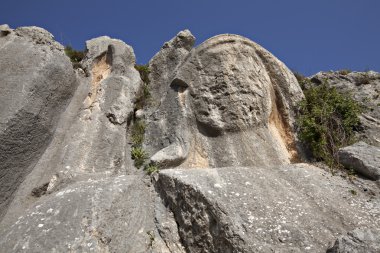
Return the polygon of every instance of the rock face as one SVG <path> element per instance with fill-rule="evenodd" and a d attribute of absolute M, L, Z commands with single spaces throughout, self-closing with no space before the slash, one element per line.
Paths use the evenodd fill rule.
<path fill-rule="evenodd" d="M 338 153 L 340 163 L 346 167 L 354 170 L 358 173 L 371 179 L 376 180 L 380 180 L 380 148 L 366 144 L 365 142 L 359 142 L 355 144 L 341 149 L 340 149 Z"/>
<path fill-rule="evenodd" d="M 164 87 L 166 91 L 161 93 L 158 109 L 148 117 L 149 133 L 160 132 L 161 140 L 146 141 L 146 147 L 152 155 L 152 161 L 165 167 L 179 166 L 186 167 L 213 167 L 235 165 L 256 165 L 267 166 L 285 164 L 297 159 L 297 144 L 293 129 L 295 106 L 302 99 L 303 94 L 293 74 L 278 60 L 267 51 L 252 41 L 237 35 L 221 35 L 211 38 L 184 56 L 193 40 L 188 32 L 178 34 L 150 63 L 151 73 L 151 83 L 153 87 Z M 161 55 L 169 55 L 168 51 L 177 56 L 173 65 L 167 65 Z M 171 45 L 181 40 L 185 41 L 177 46 Z M 164 88 L 154 88 L 159 90 Z"/>
<path fill-rule="evenodd" d="M 359 139 L 363 140 L 369 144 L 380 147 L 380 80 L 380 74 L 372 71 L 364 72 L 352 72 L 348 73 L 344 71 L 339 71 L 335 72 L 320 72 L 311 77 L 311 81 L 318 85 L 326 79 L 330 85 L 336 87 L 339 91 L 351 94 L 355 100 L 362 104 L 365 109 L 360 118 L 362 124 L 364 128 L 363 132 L 358 135 Z"/>
<path fill-rule="evenodd" d="M 135 57 L 132 48 L 121 41 L 105 37 L 100 37 L 86 42 L 87 54 L 81 64 L 84 70 L 79 69 L 76 74 L 79 84 L 78 89 L 72 88 L 73 98 L 59 119 L 58 126 L 50 143 L 29 174 L 19 186 L 0 224 L 0 253 L 12 249 L 16 252 L 82 252 L 86 251 L 103 252 L 170 252 L 170 249 L 181 249 L 181 245 L 176 239 L 176 227 L 170 227 L 174 234 L 170 243 L 166 244 L 161 238 L 156 227 L 155 208 L 164 210 L 155 192 L 143 172 L 135 170 L 130 156 L 129 125 L 133 115 L 137 94 L 141 88 L 142 83 L 139 73 L 134 69 Z M 62 58 L 71 65 L 65 66 L 75 75 L 69 59 L 62 54 Z M 50 128 L 51 134 L 55 130 Z"/>
<path fill-rule="evenodd" d="M 141 183 L 141 177 L 121 175 L 116 177 L 104 177 L 88 181 L 79 181 L 71 184 L 63 190 L 51 194 L 37 202 L 26 213 L 19 217 L 9 230 L 1 236 L 0 243 L 2 249 L 11 249 L 15 252 L 103 252 L 152 252 L 150 232 L 154 238 L 156 232 L 152 230 L 146 230 L 146 226 L 154 229 L 153 217 L 154 215 L 152 198 L 153 194 L 150 188 Z M 156 238 L 154 252 L 160 252 Z"/>
<path fill-rule="evenodd" d="M 356 229 L 351 231 L 344 236 L 340 236 L 336 241 L 333 247 L 328 250 L 327 253 L 333 253 L 354 252 L 360 253 L 375 252 L 380 252 L 380 230 L 376 229 L 370 230 L 368 229 L 364 230 L 360 229 Z"/>
<path fill-rule="evenodd" d="M 357 227 L 378 228 L 380 224 L 380 201 L 371 199 L 360 192 L 355 196 L 349 191 L 354 187 L 345 180 L 338 177 L 333 177 L 315 167 L 304 164 L 297 164 L 268 169 L 259 167 L 249 168 L 232 167 L 211 169 L 178 169 L 161 171 L 158 183 L 158 189 L 166 203 L 173 211 L 178 225 L 181 238 L 189 252 L 324 252 L 330 241 L 343 232 Z"/>
<path fill-rule="evenodd" d="M 62 46 L 53 40 L 53 36 L 44 29 L 36 27 L 23 27 L 13 30 L 6 26 L 0 26 L 0 70 L 0 150 L 0 218 L 3 216 L 18 187 L 25 177 L 29 173 L 44 151 L 51 140 L 58 121 L 59 117 L 69 102 L 77 86 L 76 76 L 69 60 L 64 54 Z"/>
<path fill-rule="evenodd" d="M 135 56 L 132 48 L 121 41 L 104 36 L 87 41 L 85 57 L 80 68 L 74 71 L 60 44 L 54 41 L 52 35 L 40 28 L 29 27 L 13 30 L 4 24 L 0 29 L 0 86 L 4 92 L 0 92 L 0 213 L 0 252 L 133 252 L 176 253 L 211 252 L 326 252 L 329 243 L 347 232 L 359 228 L 366 232 L 340 237 L 332 250 L 356 249 L 377 250 L 375 240 L 376 228 L 380 227 L 380 193 L 374 181 L 361 180 L 359 185 L 307 164 L 293 164 L 303 152 L 298 147 L 294 126 L 297 104 L 304 96 L 295 78 L 285 65 L 260 46 L 238 35 L 215 36 L 193 49 L 195 39 L 188 29 L 179 33 L 162 47 L 149 63 L 149 84 L 144 84 L 135 68 Z M 135 149 L 133 125 L 146 126 L 142 150 L 150 155 L 145 164 L 152 161 L 162 169 L 171 168 L 149 176 L 142 170 L 135 169 L 131 154 Z M 141 103 L 142 95 L 147 93 L 146 86 L 150 89 L 150 100 Z M 363 158 L 364 152 L 355 157 Z"/>

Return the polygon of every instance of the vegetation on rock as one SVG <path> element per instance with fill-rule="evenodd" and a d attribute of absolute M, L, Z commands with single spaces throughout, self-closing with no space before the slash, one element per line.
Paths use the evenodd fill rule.
<path fill-rule="evenodd" d="M 136 110 L 144 108 L 144 106 L 146 106 L 151 96 L 149 88 L 150 81 L 149 79 L 149 75 L 150 71 L 148 65 L 135 65 L 135 69 L 140 73 L 141 80 L 144 82 L 142 88 L 137 96 L 136 103 Z"/>
<path fill-rule="evenodd" d="M 134 121 L 131 130 L 132 148 L 131 152 L 131 156 L 134 161 L 135 166 L 139 169 L 144 165 L 148 157 L 148 155 L 142 147 L 142 145 L 144 138 L 145 130 L 146 126 L 144 121 L 140 119 Z M 149 75 L 150 71 L 148 65 L 135 65 L 135 69 L 139 72 L 143 84 L 142 88 L 137 95 L 137 98 L 135 104 L 135 111 L 142 109 L 146 106 L 151 96 L 149 88 L 149 82 L 150 84 Z M 147 174 L 151 174 L 159 170 L 157 165 L 153 164 L 147 164 L 144 168 Z"/>
<path fill-rule="evenodd" d="M 314 157 L 319 160 L 322 160 L 333 169 L 341 167 L 337 155 L 339 148 L 352 144 L 355 140 L 354 134 L 354 130 L 357 129 L 360 123 L 358 116 L 362 110 L 360 105 L 348 94 L 340 94 L 334 87 L 330 87 L 326 81 L 319 86 L 311 86 L 304 90 L 305 98 L 300 103 L 298 120 L 299 134 L 300 139 L 309 147 Z M 303 79 L 301 86 L 304 87 L 307 80 Z"/>
<path fill-rule="evenodd" d="M 131 152 L 131 157 L 134 161 L 134 165 L 139 169 L 140 167 L 144 165 L 146 158 L 147 160 L 147 155 L 145 151 L 141 148 L 143 147 L 132 147 Z"/>
<path fill-rule="evenodd" d="M 74 68 L 76 68 L 81 67 L 80 63 L 84 57 L 86 52 L 73 49 L 71 46 L 65 46 L 65 50 L 64 48 L 65 53 L 70 59 L 72 63 Z"/>
<path fill-rule="evenodd" d="M 149 85 L 150 82 L 149 77 L 150 69 L 149 71 L 149 66 L 147 65 L 135 65 L 135 69 L 139 72 L 142 80 L 146 85 Z"/>

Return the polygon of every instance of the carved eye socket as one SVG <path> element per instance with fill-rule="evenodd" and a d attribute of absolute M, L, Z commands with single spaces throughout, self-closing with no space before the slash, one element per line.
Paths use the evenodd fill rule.
<path fill-rule="evenodd" d="M 182 80 L 177 78 L 175 78 L 170 85 L 171 88 L 178 92 L 182 92 L 186 89 L 188 88 L 188 84 Z"/>

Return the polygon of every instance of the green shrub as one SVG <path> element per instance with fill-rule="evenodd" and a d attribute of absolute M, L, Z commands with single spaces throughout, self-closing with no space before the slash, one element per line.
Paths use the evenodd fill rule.
<path fill-rule="evenodd" d="M 141 90 L 138 93 L 136 102 L 135 109 L 141 109 L 145 107 L 151 97 L 151 94 L 149 88 L 149 82 L 150 84 L 149 75 L 150 71 L 148 65 L 135 65 L 135 69 L 139 71 L 140 75 L 141 78 L 144 83 Z"/>
<path fill-rule="evenodd" d="M 79 51 L 74 49 L 70 46 L 66 46 L 64 50 L 66 54 L 70 59 L 72 63 L 78 63 L 84 58 L 85 54 L 85 52 L 83 51 Z"/>
<path fill-rule="evenodd" d="M 135 65 L 135 69 L 140 73 L 140 76 L 143 81 L 146 85 L 149 85 L 150 82 L 149 77 L 150 69 L 149 71 L 149 66 L 147 65 Z"/>
<path fill-rule="evenodd" d="M 131 129 L 131 133 L 132 145 L 134 147 L 139 147 L 141 146 L 144 139 L 145 129 L 145 122 L 141 120 L 138 120 L 134 122 Z"/>
<path fill-rule="evenodd" d="M 147 158 L 147 154 L 146 153 L 142 148 L 143 147 L 132 147 L 131 152 L 131 157 L 134 161 L 134 164 L 138 169 L 142 167 L 140 166 L 143 166 Z"/>
<path fill-rule="evenodd" d="M 347 94 L 341 94 L 333 87 L 329 87 L 325 81 L 323 84 L 309 88 L 304 91 L 305 99 L 301 101 L 299 108 L 298 123 L 300 139 L 309 147 L 314 157 L 325 162 L 333 169 L 340 166 L 337 154 L 338 149 L 344 146 L 351 145 L 354 141 L 354 129 L 359 126 L 360 122 L 358 116 L 361 111 L 360 105 Z"/>
<path fill-rule="evenodd" d="M 147 173 L 148 175 L 152 175 L 151 174 L 159 171 L 159 167 L 157 165 L 153 164 L 151 164 L 147 165 L 144 169 Z"/>

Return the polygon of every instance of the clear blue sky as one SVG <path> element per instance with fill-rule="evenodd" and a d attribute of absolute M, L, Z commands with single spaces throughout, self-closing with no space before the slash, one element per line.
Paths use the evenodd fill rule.
<path fill-rule="evenodd" d="M 113 0 L 68 0 L 64 1 L 44 0 L 1 0 L 0 23 L 6 23 L 13 27 L 35 25 L 48 29 L 62 44 L 69 44 L 78 49 L 82 49 L 86 40 L 103 35 L 121 39 L 134 48 L 138 64 L 146 63 L 160 48 L 164 42 L 172 38 L 178 31 L 189 28 L 195 36 L 198 44 L 212 36 L 223 33 L 234 33 L 248 37 L 270 51 L 290 68 L 307 75 L 323 70 L 336 70 L 346 68 L 354 70 L 373 70 L 380 71 L 380 0 L 372 0 L 254 0 L 147 0 L 143 1 Z"/>

